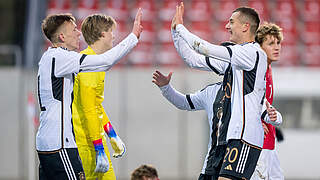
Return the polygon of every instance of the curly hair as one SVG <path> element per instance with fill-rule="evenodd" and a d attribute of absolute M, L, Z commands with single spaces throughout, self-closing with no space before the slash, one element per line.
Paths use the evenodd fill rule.
<path fill-rule="evenodd" d="M 267 35 L 273 36 L 279 40 L 281 42 L 283 39 L 282 28 L 281 28 L 277 25 L 273 23 L 266 22 L 260 26 L 257 31 L 255 37 L 255 41 L 262 45 L 262 44 L 266 39 Z"/>
<path fill-rule="evenodd" d="M 144 180 L 144 178 L 158 178 L 157 170 L 152 166 L 150 165 L 141 165 L 141 166 L 134 170 L 131 174 L 131 180 Z"/>

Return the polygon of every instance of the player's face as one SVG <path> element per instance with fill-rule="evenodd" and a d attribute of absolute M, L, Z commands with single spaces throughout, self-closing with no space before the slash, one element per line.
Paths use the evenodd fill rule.
<path fill-rule="evenodd" d="M 268 62 L 270 63 L 274 61 L 278 61 L 280 57 L 281 43 L 275 36 L 267 35 L 261 46 L 262 48 L 266 53 L 268 58 Z"/>
<path fill-rule="evenodd" d="M 64 34 L 64 43 L 67 49 L 70 50 L 78 50 L 80 47 L 80 41 L 79 36 L 80 38 L 81 33 L 77 28 L 76 24 L 73 22 L 65 22 L 64 27 L 63 36 Z"/>
<path fill-rule="evenodd" d="M 230 17 L 228 22 L 225 27 L 230 34 L 230 41 L 239 44 L 237 43 L 241 43 L 241 42 L 243 23 L 241 23 L 240 18 L 240 12 L 234 12 L 231 17 Z"/>
<path fill-rule="evenodd" d="M 102 32 L 104 33 L 103 37 L 105 46 L 106 46 L 107 50 L 111 49 L 113 47 L 113 43 L 115 38 L 113 31 L 115 30 L 115 26 L 114 26 L 111 28 L 106 32 Z"/>

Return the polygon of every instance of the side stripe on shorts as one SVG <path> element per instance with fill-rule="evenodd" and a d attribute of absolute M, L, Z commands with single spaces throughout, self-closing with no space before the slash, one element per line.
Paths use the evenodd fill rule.
<path fill-rule="evenodd" d="M 67 175 L 69 179 L 74 180 L 76 180 L 77 179 L 73 169 L 67 153 L 65 149 L 62 149 L 59 153 L 61 159 L 65 169 Z"/>
<path fill-rule="evenodd" d="M 247 161 L 250 148 L 251 147 L 246 144 L 243 144 L 241 151 L 239 160 L 236 168 L 236 172 L 241 173 L 243 173 L 246 162 Z"/>

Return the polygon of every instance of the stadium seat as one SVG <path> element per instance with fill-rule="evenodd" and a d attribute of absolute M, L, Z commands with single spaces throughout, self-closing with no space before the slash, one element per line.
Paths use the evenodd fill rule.
<path fill-rule="evenodd" d="M 211 42 L 213 38 L 212 30 L 212 24 L 208 21 L 194 21 L 196 22 L 191 22 L 190 31 L 201 38 L 205 40 Z"/>
<path fill-rule="evenodd" d="M 72 4 L 71 0 L 49 0 L 48 5 L 47 15 L 48 14 L 52 14 L 59 13 L 72 12 Z"/>
<path fill-rule="evenodd" d="M 161 43 L 160 47 L 158 49 L 157 47 L 157 52 L 155 65 L 160 66 L 180 67 L 184 64 L 183 61 L 177 52 L 172 42 L 170 43 Z"/>
<path fill-rule="evenodd" d="M 127 21 L 129 13 L 128 5 L 126 0 L 108 0 L 104 9 L 103 8 L 103 12 L 107 15 L 109 15 L 116 19 L 116 21 Z"/>
<path fill-rule="evenodd" d="M 279 21 L 274 22 L 281 27 L 284 35 L 284 39 L 283 44 L 292 44 L 290 45 L 296 44 L 299 39 L 298 30 L 297 32 L 298 27 L 297 26 L 298 24 L 296 19 L 290 18 L 286 18 Z"/>
<path fill-rule="evenodd" d="M 277 61 L 275 64 L 277 66 L 282 66 L 287 67 L 296 66 L 300 64 L 299 59 L 299 54 L 298 49 L 296 45 L 283 45 L 281 51 L 280 59 L 278 63 Z"/>
<path fill-rule="evenodd" d="M 320 50 L 320 44 L 314 44 L 310 45 L 306 45 L 302 54 L 302 58 L 303 57 L 301 60 L 304 66 L 305 65 L 311 67 L 320 67 L 320 53 L 319 48 Z"/>
<path fill-rule="evenodd" d="M 260 20 L 262 22 L 271 20 L 270 19 L 269 5 L 267 0 L 249 0 L 247 4 L 248 6 L 253 8 L 256 9 L 259 14 Z"/>
<path fill-rule="evenodd" d="M 297 15 L 297 11 L 296 7 L 295 2 L 294 0 L 276 0 L 275 3 L 275 7 L 274 7 L 272 12 L 273 18 L 276 21 L 280 21 L 285 20 L 289 18 L 290 19 L 296 19 Z"/>
<path fill-rule="evenodd" d="M 181 1 L 179 0 L 164 0 L 160 6 L 159 10 L 157 11 L 158 13 L 158 18 L 164 23 L 171 23 L 171 22 L 176 10 L 176 5 Z"/>
<path fill-rule="evenodd" d="M 315 44 L 320 44 L 320 22 L 305 22 L 303 28 L 302 32 L 300 34 L 301 38 L 306 45 Z"/>
<path fill-rule="evenodd" d="M 157 13 L 156 12 L 156 1 L 154 0 L 136 0 L 134 7 L 134 8 L 131 9 L 131 17 L 134 19 L 135 16 L 138 8 L 142 8 L 143 10 L 143 16 L 142 20 L 145 21 L 154 21 L 156 17 Z"/>
<path fill-rule="evenodd" d="M 78 5 L 76 9 L 75 14 L 77 18 L 77 19 L 81 21 L 85 19 L 85 17 L 92 14 L 99 13 L 99 0 L 78 0 Z"/>
<path fill-rule="evenodd" d="M 142 67 L 148 67 L 153 65 L 155 61 L 155 55 L 153 52 L 153 44 L 140 42 L 134 49 L 134 50 L 129 53 L 128 56 L 128 60 L 126 63 L 131 66 Z"/>
<path fill-rule="evenodd" d="M 197 22 L 202 21 L 200 22 L 207 21 L 211 20 L 212 16 L 211 3 L 211 1 L 207 0 L 191 0 L 189 7 L 188 5 L 189 9 L 187 10 L 186 17 L 192 22 Z"/>
<path fill-rule="evenodd" d="M 171 42 L 172 44 L 171 28 L 171 22 L 166 21 L 162 21 L 162 23 L 161 24 L 159 29 L 158 27 L 157 36 L 158 42 L 163 43 L 169 43 Z"/>
<path fill-rule="evenodd" d="M 320 20 L 320 0 L 305 0 L 307 1 L 302 1 L 303 5 L 301 6 L 303 6 L 300 10 L 300 15 L 305 22 L 319 22 Z"/>
<path fill-rule="evenodd" d="M 213 11 L 215 17 L 218 21 L 223 22 L 227 21 L 230 17 L 232 13 L 232 11 L 239 7 L 240 2 L 238 1 L 240 0 L 219 0 L 218 4 L 217 2 L 217 7 L 215 7 L 214 12 Z"/>
<path fill-rule="evenodd" d="M 213 37 L 214 35 L 213 39 L 215 43 L 220 43 L 226 41 L 228 41 L 230 37 L 230 35 L 228 31 L 227 31 L 225 27 L 227 23 L 228 22 L 222 22 L 217 25 L 217 26 L 213 28 Z"/>

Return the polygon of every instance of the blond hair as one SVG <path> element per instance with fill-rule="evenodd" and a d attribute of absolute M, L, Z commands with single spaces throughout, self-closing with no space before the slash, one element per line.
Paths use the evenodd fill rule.
<path fill-rule="evenodd" d="M 91 45 L 97 41 L 103 35 L 101 34 L 103 31 L 107 31 L 106 32 L 114 26 L 116 26 L 116 22 L 111 16 L 107 16 L 102 14 L 94 14 L 85 18 L 85 19 L 82 24 L 81 30 L 84 38 L 87 44 L 90 45 Z"/>
<path fill-rule="evenodd" d="M 255 41 L 262 45 L 262 44 L 266 39 L 267 35 L 273 36 L 278 40 L 281 42 L 283 39 L 282 28 L 281 28 L 277 25 L 273 23 L 266 22 L 260 26 L 257 31 L 255 37 Z"/>

